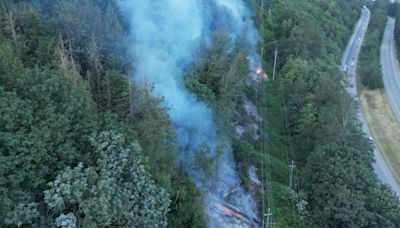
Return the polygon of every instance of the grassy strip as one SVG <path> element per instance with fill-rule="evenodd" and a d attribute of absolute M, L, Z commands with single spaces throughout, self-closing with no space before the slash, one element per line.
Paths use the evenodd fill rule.
<path fill-rule="evenodd" d="M 400 138 L 398 137 L 400 134 L 400 124 L 395 115 L 390 105 L 384 90 L 363 90 L 360 96 L 365 116 L 372 134 L 379 148 L 382 152 L 383 156 L 391 171 L 394 175 L 398 183 L 400 183 L 400 152 L 398 148 L 400 148 Z"/>

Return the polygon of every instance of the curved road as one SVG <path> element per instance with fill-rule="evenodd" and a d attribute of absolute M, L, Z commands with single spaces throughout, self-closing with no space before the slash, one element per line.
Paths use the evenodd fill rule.
<path fill-rule="evenodd" d="M 359 107 L 359 99 L 357 87 L 356 72 L 357 63 L 359 54 L 364 36 L 366 32 L 370 17 L 370 12 L 367 8 L 363 7 L 361 17 L 356 26 L 342 57 L 342 70 L 346 72 L 348 83 L 349 81 L 349 86 L 347 89 L 349 94 L 353 96 L 357 104 L 357 107 Z M 379 179 L 384 183 L 390 185 L 395 192 L 400 196 L 400 185 L 396 181 L 394 177 L 390 171 L 381 153 L 375 143 L 374 141 L 374 147 L 375 163 L 372 165 Z M 357 115 L 362 124 L 362 127 L 365 134 L 371 138 L 373 137 L 364 116 L 362 112 L 358 110 Z"/>
<path fill-rule="evenodd" d="M 380 57 L 380 61 L 382 69 L 385 91 L 388 97 L 396 116 L 400 121 L 400 75 L 399 64 L 396 58 L 396 55 L 394 41 L 394 31 L 395 19 L 389 17 L 387 21 L 382 43 Z"/>

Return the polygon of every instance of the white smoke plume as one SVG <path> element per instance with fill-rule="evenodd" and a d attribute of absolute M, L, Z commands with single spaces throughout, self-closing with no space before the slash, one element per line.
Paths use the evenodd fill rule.
<path fill-rule="evenodd" d="M 154 84 L 154 93 L 165 97 L 165 104 L 169 109 L 169 114 L 173 122 L 176 131 L 179 148 L 178 154 L 182 154 L 182 150 L 192 153 L 198 150 L 201 144 L 206 143 L 213 147 L 220 144 L 213 121 L 213 112 L 207 105 L 200 101 L 183 86 L 183 68 L 196 61 L 193 54 L 197 48 L 210 42 L 213 31 L 223 28 L 233 40 L 241 39 L 249 49 L 251 54 L 255 52 L 258 36 L 252 21 L 250 12 L 244 0 L 120 0 L 119 7 L 130 24 L 130 52 L 135 60 L 134 73 L 135 77 L 143 77 L 148 81 Z M 227 149 L 220 160 L 218 177 L 222 180 L 216 182 L 212 191 L 212 196 L 233 205 L 252 219 L 256 217 L 254 200 L 239 185 L 239 179 L 234 167 L 231 151 Z M 210 227 L 237 226 L 247 226 L 238 222 L 227 221 L 223 211 L 210 204 L 217 203 L 209 196 L 206 200 L 206 210 Z M 205 184 L 195 173 L 188 169 L 188 173 L 193 175 L 198 186 L 205 192 L 211 191 L 204 188 Z M 224 193 L 235 187 L 234 196 L 224 200 Z"/>

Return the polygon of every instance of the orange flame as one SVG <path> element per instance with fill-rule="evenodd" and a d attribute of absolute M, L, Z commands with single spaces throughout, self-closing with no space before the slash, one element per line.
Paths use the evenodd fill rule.
<path fill-rule="evenodd" d="M 222 209 L 229 215 L 233 215 L 239 218 L 240 219 L 244 219 L 244 217 L 239 213 L 238 213 L 231 209 L 222 205 L 223 204 L 218 204 L 218 206 Z"/>
<path fill-rule="evenodd" d="M 257 75 L 261 75 L 261 73 L 264 79 L 265 80 L 269 80 L 268 74 L 260 67 L 256 67 L 256 70 L 255 71 Z"/>

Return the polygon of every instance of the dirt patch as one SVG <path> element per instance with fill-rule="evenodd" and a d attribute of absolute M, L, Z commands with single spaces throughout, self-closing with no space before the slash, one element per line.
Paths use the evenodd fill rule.
<path fill-rule="evenodd" d="M 367 91 L 368 92 L 363 93 L 364 96 L 366 101 L 369 105 L 371 108 L 376 109 L 375 98 L 372 94 Z"/>
<path fill-rule="evenodd" d="M 380 90 L 368 91 L 362 91 L 360 99 L 367 122 L 377 144 L 380 149 L 385 160 L 389 166 L 389 168 L 394 175 L 398 183 L 400 183 L 400 123 L 397 119 L 391 107 L 385 94 L 384 90 Z"/>

